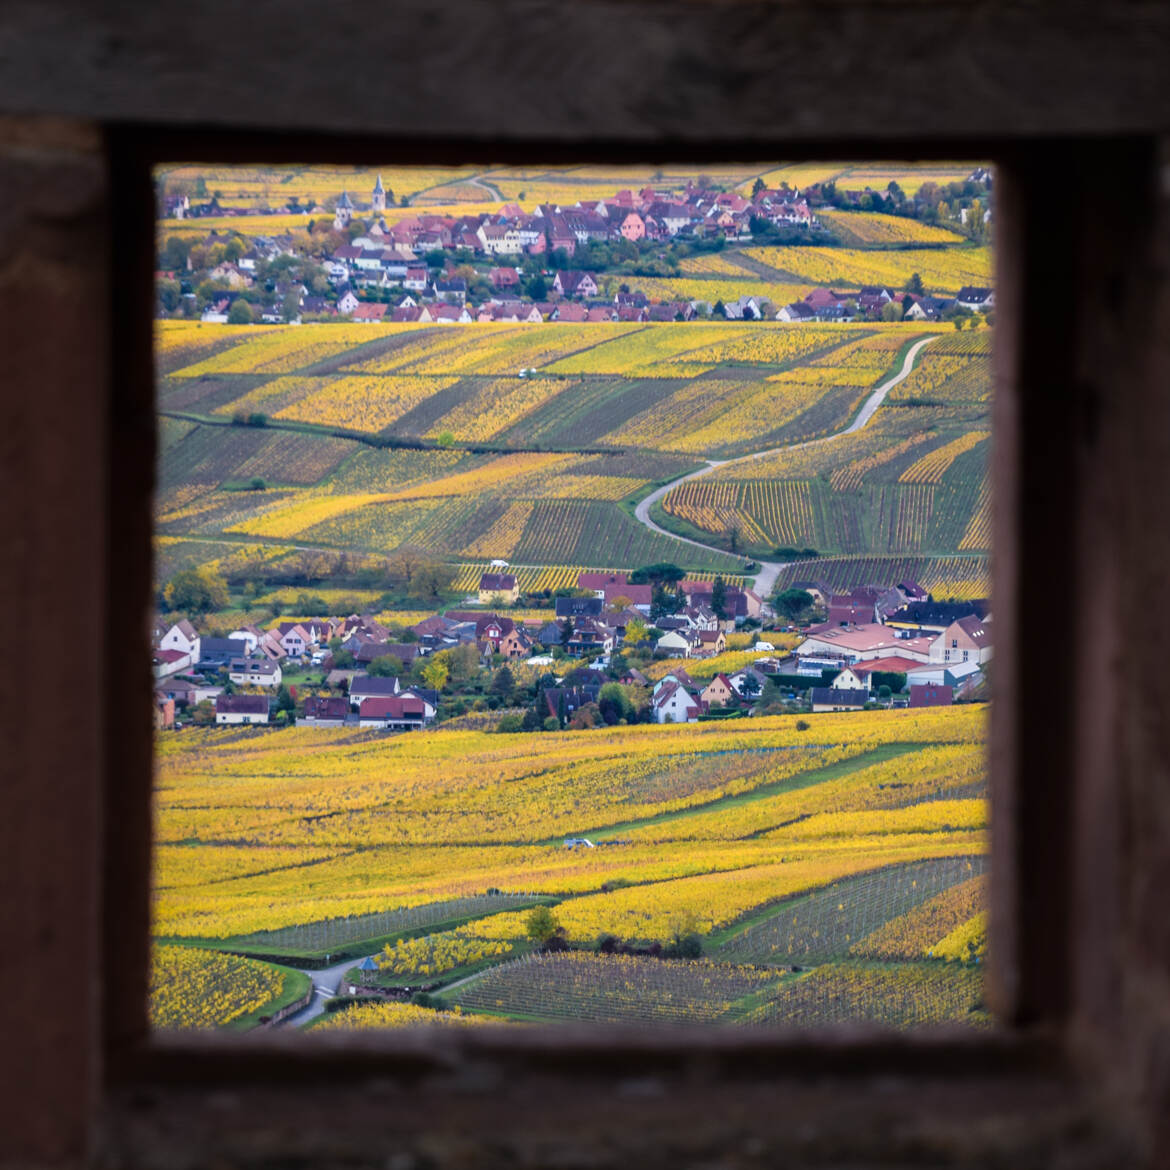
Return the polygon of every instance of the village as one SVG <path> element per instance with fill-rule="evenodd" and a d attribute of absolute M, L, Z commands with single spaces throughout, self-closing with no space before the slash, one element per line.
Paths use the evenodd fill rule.
<path fill-rule="evenodd" d="M 500 564 L 482 575 L 478 591 L 463 604 L 398 629 L 369 615 L 277 621 L 267 629 L 251 625 L 214 635 L 215 618 L 159 617 L 154 626 L 155 728 L 162 731 L 193 723 L 375 729 L 393 732 L 422 729 L 480 712 L 480 725 L 503 732 L 588 728 L 621 722 L 685 723 L 758 714 L 840 712 L 906 706 L 937 706 L 988 698 L 993 633 L 988 601 L 938 602 L 912 581 L 836 593 L 814 582 L 800 582 L 765 601 L 749 587 L 688 579 L 672 566 L 654 566 L 637 574 L 580 572 L 576 589 L 558 591 L 548 618 L 510 617 L 507 609 L 524 604 L 515 575 Z"/>
<path fill-rule="evenodd" d="M 332 322 L 437 324 L 508 323 L 659 322 L 719 319 L 806 322 L 869 320 L 963 321 L 994 310 L 994 290 L 967 285 L 951 295 L 932 295 L 919 278 L 901 289 L 875 284 L 852 289 L 817 288 L 802 299 L 780 305 L 748 292 L 730 299 L 669 299 L 640 290 L 638 276 L 677 277 L 680 258 L 770 243 L 826 245 L 840 242 L 814 212 L 830 204 L 936 221 L 940 205 L 957 214 L 952 226 L 981 235 L 992 214 L 980 203 L 990 195 L 991 175 L 982 167 L 944 192 L 930 183 L 911 200 L 892 182 L 887 192 L 838 192 L 830 185 L 769 188 L 758 180 L 750 197 L 688 180 L 682 188 L 651 186 L 569 205 L 541 204 L 528 214 L 517 203 L 474 215 L 429 214 L 425 209 L 387 222 L 393 199 L 378 177 L 367 203 L 358 203 L 346 192 L 326 206 L 284 208 L 305 215 L 305 228 L 276 235 L 219 233 L 215 221 L 253 213 L 218 202 L 194 203 L 186 193 L 160 196 L 159 214 L 167 219 L 209 224 L 208 234 L 198 241 L 173 236 L 162 246 L 156 279 L 159 318 L 194 317 L 211 324 Z M 761 278 L 744 269 L 742 283 L 749 288 Z"/>

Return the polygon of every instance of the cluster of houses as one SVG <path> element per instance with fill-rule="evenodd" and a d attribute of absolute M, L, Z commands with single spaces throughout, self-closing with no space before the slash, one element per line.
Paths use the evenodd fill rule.
<path fill-rule="evenodd" d="M 325 257 L 325 269 L 336 297 L 313 296 L 305 286 L 286 282 L 275 288 L 276 301 L 259 307 L 259 320 L 273 324 L 308 315 L 344 317 L 355 322 L 415 322 L 427 324 L 466 324 L 479 321 L 536 322 L 666 321 L 689 320 L 713 307 L 705 301 L 652 302 L 637 290 L 603 298 L 595 274 L 567 269 L 553 274 L 546 301 L 521 298 L 523 275 L 517 261 L 558 251 L 571 258 L 579 246 L 594 243 L 718 239 L 750 243 L 753 220 L 784 227 L 820 228 L 805 198 L 792 188 L 760 189 L 751 198 L 688 182 L 681 192 L 649 187 L 571 205 L 541 204 L 530 215 L 513 203 L 494 213 L 462 216 L 413 214 L 386 224 L 386 193 L 379 176 L 368 205 L 359 208 L 345 191 L 334 208 L 334 229 L 346 232 L 362 212 L 362 232 Z M 231 303 L 251 287 L 259 264 L 295 253 L 291 236 L 254 238 L 248 251 L 235 260 L 225 260 L 207 272 L 207 279 L 225 287 L 202 314 L 204 322 L 226 323 Z M 493 292 L 476 307 L 469 302 L 466 280 L 453 273 L 456 252 L 489 265 L 484 274 Z M 213 203 L 192 209 L 187 196 L 167 197 L 164 213 L 179 217 L 196 213 L 209 218 L 248 213 Z M 727 317 L 760 319 L 767 303 L 745 296 L 724 306 Z M 436 252 L 450 253 L 445 269 L 435 271 L 424 261 Z M 300 311 L 290 319 L 286 306 L 289 293 L 296 298 Z M 201 243 L 210 246 L 227 240 L 213 232 Z M 377 295 L 394 289 L 393 304 Z M 305 219 L 324 214 L 324 208 L 314 208 Z"/>
<path fill-rule="evenodd" d="M 705 686 L 695 683 L 684 669 L 671 672 L 655 684 L 650 708 L 657 722 L 690 722 L 716 708 L 752 709 L 769 681 L 807 693 L 806 703 L 814 713 L 863 710 L 883 698 L 881 687 L 905 678 L 905 687 L 898 695 L 886 691 L 884 703 L 913 707 L 944 706 L 979 695 L 984 682 L 983 669 L 991 657 L 991 613 L 986 600 L 936 603 L 912 581 L 888 588 L 864 587 L 839 596 L 814 583 L 800 585 L 828 612 L 827 620 L 807 629 L 803 640 L 786 660 L 764 655 L 733 674 L 717 673 Z"/>
<path fill-rule="evenodd" d="M 775 319 L 792 323 L 805 323 L 831 321 L 880 320 L 890 304 L 899 310 L 899 319 L 918 321 L 935 321 L 957 309 L 972 312 L 987 312 L 995 308 L 994 290 L 988 287 L 965 286 L 953 297 L 939 297 L 893 290 L 885 286 L 864 286 L 857 292 L 816 288 L 802 300 L 786 305 L 775 314 Z"/>
<path fill-rule="evenodd" d="M 201 636 L 188 619 L 157 623 L 154 633 L 155 718 L 158 728 L 174 726 L 177 713 L 209 701 L 219 724 L 268 724 L 284 679 L 282 663 L 322 668 L 325 691 L 304 700 L 299 726 L 418 730 L 436 721 L 439 692 L 403 681 L 420 658 L 470 645 L 485 667 L 501 659 L 548 667 L 563 654 L 589 660 L 540 696 L 548 714 L 563 720 L 597 699 L 600 688 L 614 676 L 606 670 L 632 627 L 653 631 L 654 642 L 638 644 L 661 658 L 702 660 L 724 652 L 728 634 L 749 620 L 765 622 L 772 612 L 749 587 L 723 586 L 718 609 L 713 582 L 685 580 L 679 584 L 680 608 L 651 618 L 653 588 L 622 573 L 581 572 L 574 596 L 557 598 L 548 620 L 515 618 L 488 608 L 437 612 L 410 627 L 409 641 L 395 641 L 384 625 L 364 615 L 276 622 L 268 631 L 248 624 L 224 637 Z M 806 696 L 813 712 L 859 710 L 882 698 L 899 705 L 934 706 L 977 695 L 991 651 L 991 614 L 986 601 L 936 603 L 912 581 L 888 588 L 864 587 L 839 595 L 814 583 L 800 584 L 828 616 L 805 630 L 802 643 L 786 658 L 777 657 L 771 642 L 756 640 L 757 657 L 749 666 L 698 685 L 685 669 L 676 669 L 652 685 L 640 670 L 628 666 L 617 681 L 650 688 L 650 714 L 658 722 L 688 722 L 715 709 L 750 711 L 760 701 L 769 680 Z M 481 576 L 477 601 L 496 608 L 521 599 L 515 575 L 496 569 Z M 402 679 L 372 666 L 387 655 L 397 659 Z M 891 680 L 906 686 L 896 697 L 881 691 Z M 332 661 L 337 647 L 346 652 L 343 667 Z"/>

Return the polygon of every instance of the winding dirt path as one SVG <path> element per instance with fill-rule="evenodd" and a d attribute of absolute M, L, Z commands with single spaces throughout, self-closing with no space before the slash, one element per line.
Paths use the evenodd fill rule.
<path fill-rule="evenodd" d="M 670 491 L 684 483 L 708 475 L 718 468 L 765 458 L 786 451 L 828 444 L 861 430 L 869 423 L 889 392 L 909 375 L 920 351 L 938 335 L 931 335 L 916 342 L 909 348 L 899 370 L 873 390 L 850 425 L 839 432 L 821 438 L 776 447 L 726 460 L 709 460 L 705 467 L 676 479 L 658 488 L 639 502 L 635 509 L 635 518 L 654 532 L 707 551 L 726 554 L 725 550 L 674 533 L 660 526 L 650 518 L 650 508 Z M 761 568 L 753 580 L 753 590 L 765 600 L 771 593 L 780 572 L 787 562 L 761 562 Z"/>

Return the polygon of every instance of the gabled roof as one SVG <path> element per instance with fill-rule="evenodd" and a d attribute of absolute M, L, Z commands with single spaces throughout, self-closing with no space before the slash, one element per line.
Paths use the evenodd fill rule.
<path fill-rule="evenodd" d="M 269 712 L 269 700 L 267 696 L 261 695 L 229 695 L 225 693 L 217 696 L 216 701 L 216 712 L 232 714 L 262 714 L 267 716 Z"/>
<path fill-rule="evenodd" d="M 351 681 L 349 689 L 350 698 L 355 700 L 360 696 L 392 696 L 398 693 L 399 686 L 397 678 L 372 676 L 355 676 Z"/>
<path fill-rule="evenodd" d="M 348 702 L 342 697 L 311 697 L 305 700 L 304 715 L 305 719 L 339 719 L 344 720 L 349 710 Z"/>
<path fill-rule="evenodd" d="M 868 691 L 851 689 L 838 689 L 830 687 L 811 687 L 810 700 L 813 705 L 820 704 L 839 706 L 849 706 L 862 707 L 873 698 Z"/>

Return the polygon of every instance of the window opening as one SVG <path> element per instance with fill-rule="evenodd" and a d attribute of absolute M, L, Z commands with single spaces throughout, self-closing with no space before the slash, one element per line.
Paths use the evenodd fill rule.
<path fill-rule="evenodd" d="M 983 752 L 993 621 L 988 595 L 992 173 L 982 165 L 858 163 L 639 168 L 159 167 L 156 350 L 159 413 L 156 884 L 152 1019 L 158 1027 L 598 1021 L 821 1026 L 861 1018 L 898 1027 L 948 1020 L 987 1023 L 981 995 L 987 812 Z M 980 648 L 952 665 L 954 621 Z"/>

